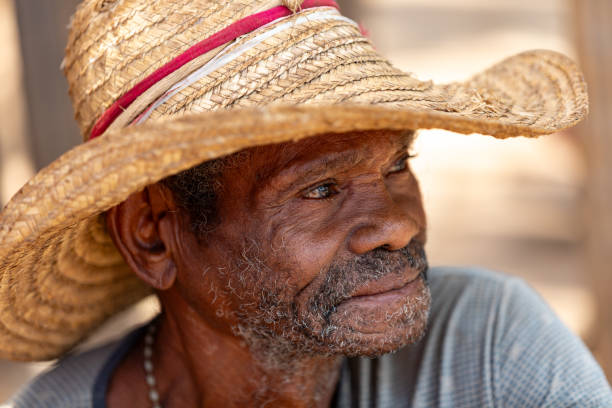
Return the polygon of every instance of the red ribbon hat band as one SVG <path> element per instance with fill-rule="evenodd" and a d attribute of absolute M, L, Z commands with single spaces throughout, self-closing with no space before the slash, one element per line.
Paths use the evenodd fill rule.
<path fill-rule="evenodd" d="M 183 66 L 198 57 L 218 47 L 228 43 L 265 25 L 292 14 L 291 10 L 284 6 L 278 6 L 271 9 L 251 15 L 239 20 L 193 46 L 160 68 L 140 82 L 111 105 L 97 121 L 91 131 L 90 140 L 103 134 L 114 121 L 126 109 L 141 95 L 157 83 Z M 306 0 L 301 4 L 301 9 L 306 9 L 318 7 L 332 7 L 340 9 L 335 0 Z"/>

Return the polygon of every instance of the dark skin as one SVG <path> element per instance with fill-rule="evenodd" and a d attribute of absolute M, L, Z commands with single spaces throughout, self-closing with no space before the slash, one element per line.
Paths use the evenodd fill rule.
<path fill-rule="evenodd" d="M 134 272 L 157 291 L 163 311 L 155 340 L 153 360 L 158 389 L 163 407 L 231 407 L 248 406 L 329 407 L 337 383 L 343 355 L 381 355 L 416 340 L 425 328 L 423 314 L 401 314 L 402 310 L 426 311 L 425 284 L 416 265 L 400 262 L 399 254 L 411 244 L 425 244 L 426 221 L 418 184 L 409 167 L 407 151 L 412 137 L 398 131 L 323 135 L 298 142 L 250 149 L 239 167 L 229 168 L 222 176 L 223 189 L 218 201 L 219 223 L 203 237 L 193 232 L 187 212 L 178 206 L 170 190 L 159 183 L 131 196 L 108 213 L 107 222 L 112 238 Z M 143 342 L 129 353 L 112 376 L 107 395 L 109 407 L 150 407 L 143 365 Z M 375 252 L 392 257 L 393 273 L 360 273 L 355 260 Z M 333 275 L 343 270 L 342 282 L 335 286 Z M 336 296 L 338 301 L 325 307 L 325 299 Z"/>

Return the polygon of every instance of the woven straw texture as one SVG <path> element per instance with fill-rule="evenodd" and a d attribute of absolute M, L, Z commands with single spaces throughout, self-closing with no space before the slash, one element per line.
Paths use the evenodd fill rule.
<path fill-rule="evenodd" d="M 265 26 L 203 56 L 141 96 L 104 135 L 71 150 L 30 180 L 0 213 L 0 357 L 18 360 L 44 360 L 61 356 L 110 316 L 151 292 L 129 270 L 107 235 L 101 214 L 149 184 L 208 160 L 253 146 L 297 140 L 322 133 L 362 130 L 440 128 L 460 133 L 484 133 L 500 138 L 522 135 L 537 136 L 573 126 L 587 114 L 587 95 L 582 75 L 571 60 L 551 51 L 532 51 L 509 58 L 464 82 L 441 85 L 420 81 L 399 70 L 382 58 L 354 24 L 341 18 L 315 18 L 274 33 L 229 62 L 187 86 L 151 110 L 149 123 L 123 128 L 175 83 L 222 51 L 234 49 L 285 23 L 322 12 L 318 8 L 299 11 L 300 0 L 282 2 L 298 13 Z M 84 0 L 73 18 L 64 67 L 77 120 L 86 140 L 96 120 L 119 98 L 147 76 L 195 44 L 243 17 L 282 4 L 274 1 L 168 0 Z"/>

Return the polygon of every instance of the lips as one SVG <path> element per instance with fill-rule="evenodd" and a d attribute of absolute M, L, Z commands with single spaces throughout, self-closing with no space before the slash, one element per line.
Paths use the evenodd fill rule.
<path fill-rule="evenodd" d="M 394 274 L 396 273 L 389 274 L 377 280 L 368 282 L 368 283 L 358 288 L 350 297 L 351 298 L 364 297 L 378 295 L 397 290 L 402 288 L 413 282 L 420 277 L 421 273 L 411 268 L 407 268 L 405 272 L 401 274 Z"/>
<path fill-rule="evenodd" d="M 392 279 L 385 276 L 384 278 L 361 287 L 355 295 L 341 302 L 335 309 L 336 313 L 331 316 L 330 321 L 338 325 L 349 325 L 351 331 L 371 335 L 378 335 L 388 333 L 394 325 L 390 320 L 405 321 L 418 306 L 417 296 L 423 293 L 425 286 L 421 273 L 412 273 L 403 279 L 394 274 Z"/>

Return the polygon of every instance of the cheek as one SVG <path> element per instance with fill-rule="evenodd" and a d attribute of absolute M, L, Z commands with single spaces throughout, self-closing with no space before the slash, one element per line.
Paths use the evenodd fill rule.
<path fill-rule="evenodd" d="M 180 261 L 180 268 L 174 289 L 178 291 L 179 296 L 190 305 L 191 309 L 196 310 L 199 316 L 206 321 L 209 326 L 217 330 L 229 333 L 234 322 L 232 314 L 235 309 L 235 302 L 230 287 L 236 287 L 238 282 L 235 274 L 231 271 L 227 261 L 227 257 L 219 256 L 223 251 L 215 246 L 215 250 L 208 245 L 202 247 L 194 241 L 193 245 L 185 246 Z"/>
<path fill-rule="evenodd" d="M 286 212 L 293 216 L 280 216 L 268 222 L 270 226 L 268 237 L 278 269 L 291 271 L 291 279 L 298 291 L 310 283 L 331 263 L 338 253 L 344 241 L 344 236 L 342 230 L 330 215 L 328 211 L 322 211 L 320 207 L 317 211 L 311 211 L 303 208 L 299 209 L 295 207 Z"/>

